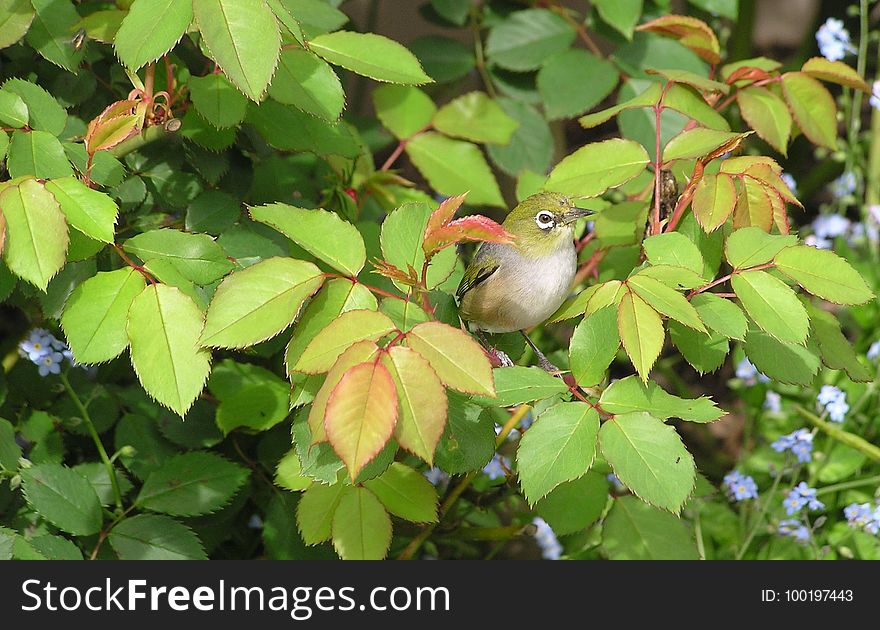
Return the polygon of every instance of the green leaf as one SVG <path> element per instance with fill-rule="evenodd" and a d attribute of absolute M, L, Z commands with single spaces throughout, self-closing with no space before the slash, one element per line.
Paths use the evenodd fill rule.
<path fill-rule="evenodd" d="M 422 523 L 437 522 L 437 492 L 422 474 L 399 462 L 394 462 L 383 474 L 376 478 L 365 482 L 364 486 L 374 494 L 391 514 L 412 522 Z"/>
<path fill-rule="evenodd" d="M 372 97 L 376 114 L 383 125 L 399 139 L 406 139 L 429 126 L 437 110 L 435 104 L 426 93 L 415 87 L 391 85 L 383 85 L 374 89 Z"/>
<path fill-rule="evenodd" d="M 514 119 L 507 115 L 503 109 L 483 92 L 470 92 L 458 97 L 442 107 L 433 117 L 433 125 L 436 130 L 448 135 L 476 142 L 506 145 L 519 125 Z"/>
<path fill-rule="evenodd" d="M 650 68 L 645 69 L 646 74 L 655 74 L 663 77 L 670 82 L 687 85 L 701 92 L 709 93 L 714 92 L 719 92 L 723 94 L 728 94 L 730 90 L 728 85 L 708 78 L 701 74 L 683 69 L 670 69 Z"/>
<path fill-rule="evenodd" d="M 328 372 L 343 352 L 355 343 L 365 340 L 376 341 L 395 330 L 394 322 L 382 313 L 373 310 L 357 309 L 343 313 L 313 337 L 294 365 L 289 366 L 291 370 L 311 374 L 318 374 Z"/>
<path fill-rule="evenodd" d="M 673 417 L 695 422 L 706 423 L 715 421 L 724 415 L 724 411 L 718 408 L 712 400 L 706 397 L 694 399 L 685 399 L 669 394 L 654 382 L 644 384 L 635 376 L 630 376 L 613 383 L 603 392 L 599 402 L 603 409 L 612 414 L 624 414 L 636 411 L 644 411 L 659 419 L 664 420 Z"/>
<path fill-rule="evenodd" d="M 49 179 L 73 176 L 73 171 L 64 152 L 63 147 L 57 138 L 48 132 L 36 130 L 31 132 L 17 131 L 13 132 L 11 141 L 8 148 L 7 167 L 10 176 L 14 178 L 31 175 L 39 179 Z"/>
<path fill-rule="evenodd" d="M 46 189 L 54 195 L 66 217 L 68 224 L 76 228 L 88 236 L 105 243 L 114 243 L 115 226 L 118 210 L 118 206 L 109 195 L 90 188 L 74 177 L 51 180 L 46 183 Z"/>
<path fill-rule="evenodd" d="M 337 30 L 349 21 L 349 17 L 334 7 L 337 3 L 329 3 L 325 0 L 280 0 L 286 9 L 302 26 L 305 39 L 310 39 L 320 34 Z"/>
<path fill-rule="evenodd" d="M 597 126 L 611 119 L 621 112 L 629 110 L 650 107 L 656 105 L 660 98 L 662 91 L 661 85 L 657 82 L 651 81 L 645 90 L 632 98 L 606 109 L 582 117 L 578 120 L 582 127 L 589 129 Z"/>
<path fill-rule="evenodd" d="M 792 235 L 774 235 L 756 227 L 747 227 L 736 230 L 729 235 L 725 243 L 725 256 L 730 265 L 736 269 L 743 269 L 760 265 L 769 262 L 781 251 L 786 248 L 797 244 L 797 237 Z"/>
<path fill-rule="evenodd" d="M 363 239 L 357 229 L 335 213 L 320 209 L 304 209 L 281 203 L 276 203 L 250 208 L 251 217 L 276 229 L 308 252 L 345 274 L 354 277 L 360 272 L 366 260 L 366 253 Z"/>
<path fill-rule="evenodd" d="M 130 343 L 131 361 L 139 379 L 147 393 L 157 401 L 183 417 L 202 390 L 210 370 L 210 353 L 202 349 L 197 345 L 203 326 L 203 315 L 193 301 L 176 288 L 163 285 L 150 285 L 133 300 L 129 313 L 127 328 Z"/>
<path fill-rule="evenodd" d="M 11 471 L 17 471 L 19 467 L 19 459 L 22 455 L 22 451 L 15 438 L 15 430 L 10 422 L 0 417 L 0 470 Z"/>
<path fill-rule="evenodd" d="M 479 148 L 472 143 L 451 139 L 435 132 L 426 132 L 412 138 L 406 147 L 407 154 L 435 191 L 444 195 L 457 195 L 470 191 L 467 199 L 470 203 L 501 207 L 505 206 L 497 181 Z"/>
<path fill-rule="evenodd" d="M 96 533 L 101 529 L 102 517 L 100 502 L 94 490 L 87 480 L 69 468 L 54 463 L 42 463 L 21 470 L 22 488 L 29 505 L 44 519 L 63 531 L 78 536 L 88 536 Z"/>
<path fill-rule="evenodd" d="M 427 322 L 415 326 L 406 336 L 407 344 L 429 361 L 440 379 L 447 386 L 459 391 L 486 396 L 495 396 L 495 389 L 491 366 L 483 350 L 469 335 L 458 329 L 439 322 Z"/>
<path fill-rule="evenodd" d="M 35 130 L 45 131 L 54 136 L 61 135 L 66 125 L 67 119 L 67 113 L 53 96 L 43 88 L 31 82 L 20 79 L 14 78 L 3 83 L 2 91 L 12 93 L 20 97 L 26 105 L 29 117 L 29 126 Z"/>
<path fill-rule="evenodd" d="M 5 187 L 0 194 L 0 206 L 6 221 L 7 244 L 3 253 L 6 264 L 12 272 L 44 291 L 50 281 L 64 264 L 68 245 L 68 231 L 64 216 L 55 198 L 43 185 L 32 179 L 26 179 L 17 185 Z"/>
<path fill-rule="evenodd" d="M 204 232 L 214 235 L 218 235 L 224 232 L 234 224 L 240 218 L 241 208 L 238 199 L 223 191 L 217 190 L 206 190 L 193 200 L 186 210 L 186 229 L 191 232 Z"/>
<path fill-rule="evenodd" d="M 820 367 L 820 359 L 809 346 L 805 347 L 799 344 L 780 341 L 769 334 L 759 331 L 748 331 L 744 350 L 749 359 L 762 373 L 776 381 L 810 387 Z"/>
<path fill-rule="evenodd" d="M 379 560 L 385 557 L 391 542 L 392 528 L 391 520 L 382 504 L 369 489 L 358 487 L 351 487 L 343 494 L 335 511 L 332 522 L 332 536 L 334 548 L 343 560 Z"/>
<path fill-rule="evenodd" d="M 819 297 L 834 303 L 850 305 L 865 303 L 873 298 L 874 294 L 859 274 L 848 262 L 831 251 L 807 246 L 797 246 L 784 249 L 775 256 L 776 268 L 794 280 L 806 290 Z"/>
<path fill-rule="evenodd" d="M 628 291 L 623 296 L 618 307 L 618 330 L 623 346 L 643 381 L 647 382 L 648 376 L 662 348 L 665 335 L 661 319 L 655 310 L 649 306 L 639 297 Z"/>
<path fill-rule="evenodd" d="M 536 173 L 545 173 L 552 163 L 554 152 L 554 142 L 549 125 L 542 114 L 530 105 L 510 98 L 502 98 L 497 101 L 507 114 L 520 124 L 507 145 L 488 145 L 486 148 L 493 163 L 504 172 L 513 177 L 517 177 L 525 170 L 530 170 Z"/>
<path fill-rule="evenodd" d="M 721 131 L 699 127 L 685 131 L 671 139 L 666 145 L 663 151 L 663 162 L 669 162 L 675 160 L 701 158 L 736 140 L 744 137 L 749 134 Z"/>
<path fill-rule="evenodd" d="M 511 366 L 513 367 L 497 368 L 493 369 L 496 397 L 475 397 L 472 401 L 485 406 L 496 407 L 510 407 L 556 396 L 568 392 L 568 388 L 562 380 L 551 375 L 542 369 L 535 367 Z"/>
<path fill-rule="evenodd" d="M 21 128 L 28 124 L 28 109 L 23 99 L 18 95 L 13 92 L 2 89 L 0 89 L 0 124 L 14 128 Z"/>
<path fill-rule="evenodd" d="M 608 499 L 608 483 L 604 476 L 590 470 L 582 478 L 562 483 L 536 504 L 536 511 L 551 527 L 556 534 L 560 536 L 573 533 L 584 529 L 599 519 L 603 512 Z"/>
<path fill-rule="evenodd" d="M 571 339 L 569 350 L 571 373 L 580 387 L 589 387 L 597 385 L 605 379 L 608 368 L 616 356 L 620 343 L 617 327 L 617 310 L 611 306 L 606 306 L 585 317 L 581 323 L 576 327 Z"/>
<path fill-rule="evenodd" d="M 599 420 L 598 413 L 586 403 L 573 402 L 554 405 L 541 414 L 533 425 L 524 433 L 517 451 L 517 461 L 520 483 L 525 497 L 532 506 L 562 483 L 581 477 L 588 471 L 595 457 Z"/>
<path fill-rule="evenodd" d="M 649 160 L 647 153 L 641 145 L 631 140 L 613 139 L 586 145 L 566 157 L 551 171 L 546 185 L 546 189 L 575 197 L 595 197 L 614 187 L 620 186 L 642 172 Z"/>
<path fill-rule="evenodd" d="M 229 502 L 249 477 L 249 470 L 213 453 L 194 451 L 177 455 L 165 461 L 161 468 L 148 476 L 135 501 L 135 505 L 148 510 L 178 516 L 193 516 L 215 512 Z"/>
<path fill-rule="evenodd" d="M 602 546 L 609 558 L 615 560 L 698 560 L 698 555 L 692 533 L 684 521 L 677 517 L 652 507 L 635 498 L 625 496 L 616 500 L 605 521 L 603 529 Z"/>
<path fill-rule="evenodd" d="M 122 63 L 134 71 L 168 53 L 185 34 L 193 17 L 193 7 L 191 2 L 181 2 L 174 0 L 135 0 L 123 20 L 113 40 L 116 53 Z"/>
<path fill-rule="evenodd" d="M 706 329 L 697 312 L 691 304 L 682 294 L 653 278 L 638 274 L 627 279 L 627 285 L 650 306 L 663 315 L 682 323 L 695 330 L 706 333 Z"/>
<path fill-rule="evenodd" d="M 233 264 L 229 261 L 225 251 L 212 237 L 204 234 L 191 234 L 178 230 L 165 228 L 141 233 L 127 240 L 123 246 L 126 252 L 136 255 L 143 261 L 148 263 L 157 260 L 166 261 L 178 271 L 184 278 L 201 285 L 207 285 L 219 279 L 233 269 Z"/>
<path fill-rule="evenodd" d="M 338 483 L 330 486 L 318 484 L 312 484 L 302 496 L 297 506 L 297 524 L 304 542 L 308 545 L 314 545 L 330 539 L 333 516 L 342 496 L 350 487 Z"/>
<path fill-rule="evenodd" d="M 340 66 L 358 74 L 380 81 L 409 85 L 416 85 L 433 82 L 431 78 L 425 73 L 416 57 L 402 45 L 388 38 L 372 33 L 360 33 L 344 31 L 317 36 L 309 42 L 309 49 L 316 54 L 332 64 Z"/>
<path fill-rule="evenodd" d="M 620 33 L 628 40 L 632 39 L 635 25 L 637 24 L 642 13 L 643 5 L 643 0 L 598 0 L 592 3 L 602 20 L 611 26 Z"/>
<path fill-rule="evenodd" d="M 286 151 L 311 152 L 321 156 L 335 155 L 350 158 L 360 155 L 360 148 L 348 126 L 342 121 L 330 124 L 291 106 L 286 106 L 273 100 L 265 100 L 258 107 L 250 103 L 246 118 L 247 122 L 253 124 L 271 147 Z"/>
<path fill-rule="evenodd" d="M 837 144 L 837 109 L 832 95 L 817 80 L 802 72 L 790 72 L 782 75 L 782 91 L 791 113 L 806 137 L 815 144 L 835 151 Z"/>
<path fill-rule="evenodd" d="M 701 93 L 686 85 L 676 84 L 669 85 L 663 98 L 663 104 L 668 108 L 680 113 L 710 129 L 729 131 L 730 127 L 725 118 L 708 105 Z"/>
<path fill-rule="evenodd" d="M 698 333 L 688 329 L 676 322 L 670 322 L 668 326 L 671 340 L 682 356 L 700 374 L 716 371 L 722 366 L 730 350 L 730 344 L 727 337 L 714 331 L 708 334 Z"/>
<path fill-rule="evenodd" d="M 840 61 L 832 61 L 822 57 L 813 57 L 803 64 L 801 71 L 814 78 L 860 90 L 868 94 L 872 92 L 871 88 L 858 73 L 855 69 Z"/>
<path fill-rule="evenodd" d="M 410 49 L 418 58 L 427 74 L 439 83 L 453 82 L 466 76 L 475 68 L 475 57 L 473 48 L 452 38 L 437 36 L 425 36 L 415 40 L 409 45 Z"/>
<path fill-rule="evenodd" d="M 222 68 L 225 75 L 251 100 L 259 102 L 270 82 L 278 61 L 281 45 L 281 39 L 276 19 L 270 8 L 260 0 L 193 0 L 193 14 L 210 57 Z"/>
<path fill-rule="evenodd" d="M 76 287 L 66 301 L 61 321 L 67 342 L 78 363 L 87 364 L 101 363 L 116 357 L 128 347 L 129 342 L 126 330 L 126 324 L 131 303 L 145 288 L 144 276 L 129 266 L 110 272 L 101 272 Z"/>
<path fill-rule="evenodd" d="M 345 95 L 339 78 L 328 64 L 310 52 L 300 49 L 290 48 L 282 51 L 279 64 L 269 88 L 269 95 L 279 102 L 296 107 L 302 111 L 329 122 L 335 122 L 341 116 L 345 103 Z"/>
<path fill-rule="evenodd" d="M 446 429 L 436 451 L 436 466 L 452 474 L 461 474 L 471 471 L 479 470 L 489 462 L 495 452 L 496 426 L 490 414 L 477 405 L 472 403 L 466 398 L 454 392 L 448 392 L 448 421 Z"/>
<path fill-rule="evenodd" d="M 257 431 L 265 431 L 286 419 L 289 413 L 290 386 L 272 373 L 263 382 L 242 387 L 227 394 L 218 407 L 216 413 L 216 426 L 227 435 L 237 428 L 244 427 Z"/>
<path fill-rule="evenodd" d="M 692 202 L 693 214 L 701 226 L 707 233 L 715 230 L 726 222 L 729 216 L 733 213 L 737 199 L 737 192 L 733 178 L 729 175 L 722 173 L 704 175 L 697 185 Z"/>
<path fill-rule="evenodd" d="M 808 315 L 794 292 L 782 281 L 763 271 L 749 271 L 733 275 L 731 282 L 734 291 L 741 302 L 747 314 L 765 331 L 784 342 L 803 343 L 806 339 L 809 327 Z"/>
<path fill-rule="evenodd" d="M 111 530 L 108 540 L 120 559 L 127 560 L 208 560 L 201 542 L 190 528 L 169 517 L 157 515 L 139 515 L 123 520 Z"/>
<path fill-rule="evenodd" d="M 618 415 L 604 423 L 599 433 L 599 442 L 602 454 L 622 483 L 641 499 L 651 504 L 675 513 L 679 512 L 695 487 L 695 475 L 694 460 L 682 443 L 675 429 L 649 414 L 642 412 Z"/>
<path fill-rule="evenodd" d="M 394 382 L 399 404 L 398 417 L 393 436 L 401 446 L 430 464 L 433 463 L 435 450 L 446 426 L 448 403 L 445 390 L 439 378 L 427 360 L 410 348 L 395 346 L 389 349 L 382 359 Z"/>
<path fill-rule="evenodd" d="M 72 2 L 68 0 L 30 0 L 36 13 L 30 28 L 27 32 L 26 41 L 31 46 L 45 59 L 62 68 L 75 73 L 84 53 L 83 49 L 76 49 L 70 42 L 72 35 L 75 30 L 80 18 Z"/>
<path fill-rule="evenodd" d="M 783 100 L 774 93 L 764 87 L 748 87 L 737 92 L 737 102 L 744 120 L 764 140 L 772 147 L 782 154 L 787 156 L 787 146 L 790 138 L 792 126 L 792 118 Z"/>
<path fill-rule="evenodd" d="M 419 275 L 426 259 L 422 245 L 429 219 L 432 213 L 432 207 L 424 203 L 406 203 L 390 213 L 382 223 L 380 238 L 382 254 L 385 260 L 405 272 L 411 266 Z M 431 258 L 426 279 L 428 288 L 433 289 L 447 280 L 454 270 L 457 259 L 455 248 L 447 248 L 437 253 Z M 404 284 L 397 284 L 403 290 L 408 290 Z"/>
<path fill-rule="evenodd" d="M 575 39 L 575 30 L 563 17 L 544 9 L 528 9 L 511 13 L 508 17 L 491 28 L 487 39 L 485 52 L 490 62 L 504 68 L 518 72 L 536 70 L 550 57 L 567 49 Z"/>
<path fill-rule="evenodd" d="M 327 441 L 325 426 L 326 407 L 329 399 L 334 389 L 349 368 L 373 359 L 380 348 L 372 341 L 364 340 L 353 344 L 339 355 L 314 397 L 308 416 L 308 423 L 312 445 Z"/>
<path fill-rule="evenodd" d="M 3 0 L 0 4 L 3 8 L 3 15 L 0 19 L 0 49 L 8 47 L 17 42 L 26 34 L 35 16 L 35 11 L 30 0 Z"/>
<path fill-rule="evenodd" d="M 200 336 L 199 343 L 206 346 L 230 348 L 240 348 L 255 344 L 275 336 L 292 324 L 304 301 L 318 290 L 323 280 L 321 273 L 313 264 L 289 258 L 273 257 L 230 275 L 220 283 L 208 309 L 204 330 Z"/>
<path fill-rule="evenodd" d="M 702 320 L 707 327 L 728 338 L 743 340 L 747 330 L 747 321 L 741 309 L 733 302 L 708 292 L 704 292 L 693 297 L 691 302 Z"/>
<path fill-rule="evenodd" d="M 191 76 L 188 82 L 193 105 L 198 113 L 215 128 L 222 129 L 235 126 L 244 119 L 247 109 L 247 100 L 232 84 L 223 74 L 212 73 L 203 77 Z"/>
<path fill-rule="evenodd" d="M 285 364 L 290 372 L 314 336 L 345 312 L 363 309 L 375 311 L 378 305 L 371 292 L 362 286 L 341 277 L 327 281 L 318 293 L 311 299 L 299 318 L 285 353 Z"/>
<path fill-rule="evenodd" d="M 295 449 L 290 449 L 281 459 L 277 465 L 275 475 L 273 480 L 275 484 L 283 488 L 297 492 L 305 490 L 312 484 L 312 480 L 308 477 L 302 474 L 302 465 Z"/>
<path fill-rule="evenodd" d="M 841 325 L 833 315 L 808 303 L 807 307 L 811 325 L 811 337 L 817 342 L 823 363 L 832 369 L 845 370 L 850 379 L 857 382 L 869 382 L 873 380 L 872 374 L 860 363 L 851 343 L 841 331 Z"/>
<path fill-rule="evenodd" d="M 114 503 L 114 492 L 110 477 L 106 468 L 102 462 L 95 461 L 76 465 L 73 470 L 88 480 L 99 498 L 102 506 L 109 506 Z M 114 473 L 122 495 L 125 496 L 133 487 L 127 476 L 120 470 L 114 467 Z"/>
<path fill-rule="evenodd" d="M 608 61 L 601 59 L 582 49 L 571 48 L 551 57 L 540 69 L 537 76 L 537 86 L 542 98 L 547 118 L 552 120 L 574 117 L 597 105 L 611 93 L 618 83 L 619 75 L 615 66 Z"/>
<path fill-rule="evenodd" d="M 352 479 L 356 478 L 365 465 L 375 458 L 391 437 L 397 421 L 398 403 L 395 384 L 388 369 L 379 360 L 356 365 L 348 369 L 333 389 L 327 401 L 324 423 L 327 437 L 334 450 L 346 466 Z"/>

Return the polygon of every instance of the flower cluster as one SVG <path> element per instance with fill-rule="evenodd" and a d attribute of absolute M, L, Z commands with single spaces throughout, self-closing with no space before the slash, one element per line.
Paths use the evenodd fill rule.
<path fill-rule="evenodd" d="M 492 459 L 482 470 L 483 473 L 493 480 L 507 477 L 507 472 L 510 468 L 510 463 L 507 458 L 497 453 L 495 453 Z"/>
<path fill-rule="evenodd" d="M 535 517 L 532 522 L 536 527 L 535 539 L 542 552 L 542 557 L 549 560 L 558 560 L 561 556 L 563 552 L 563 548 L 549 524 L 543 519 L 539 517 Z"/>
<path fill-rule="evenodd" d="M 823 503 L 817 499 L 816 493 L 816 489 L 810 487 L 803 481 L 789 491 L 786 497 L 783 501 L 783 505 L 786 509 L 787 514 L 792 515 L 798 512 L 805 507 L 810 511 L 820 510 L 825 507 Z"/>
<path fill-rule="evenodd" d="M 610 482 L 613 486 L 616 492 L 624 492 L 628 489 L 626 487 L 617 476 L 617 475 L 613 473 L 606 474 L 606 480 Z"/>
<path fill-rule="evenodd" d="M 880 79 L 872 84 L 872 94 L 869 100 L 870 105 L 875 109 L 880 109 Z"/>
<path fill-rule="evenodd" d="M 733 500 L 738 502 L 750 499 L 758 499 L 758 491 L 757 486 L 754 480 L 751 476 L 743 475 L 738 471 L 734 470 L 725 475 L 723 480 L 728 496 Z"/>
<path fill-rule="evenodd" d="M 19 343 L 19 354 L 38 366 L 39 375 L 44 377 L 50 374 L 60 374 L 62 361 L 66 358 L 72 366 L 76 365 L 72 353 L 66 344 L 56 338 L 48 330 L 37 328 L 31 331 L 26 339 Z"/>
<path fill-rule="evenodd" d="M 782 407 L 781 408 L 782 398 L 780 394 L 769 389 L 766 393 L 763 408 L 772 413 L 781 413 Z"/>
<path fill-rule="evenodd" d="M 852 225 L 851 221 L 847 218 L 839 214 L 823 214 L 815 218 L 812 224 L 813 234 L 809 235 L 805 240 L 805 244 L 821 249 L 831 249 L 833 246 L 833 239 L 838 237 L 847 235 Z"/>
<path fill-rule="evenodd" d="M 828 18 L 824 24 L 820 27 L 816 34 L 816 39 L 821 55 L 830 61 L 838 61 L 844 59 L 847 54 L 855 53 L 855 50 L 851 43 L 850 34 L 844 26 L 843 21 L 835 18 Z"/>
<path fill-rule="evenodd" d="M 868 533 L 876 535 L 880 530 L 880 505 L 876 506 L 872 506 L 868 503 L 857 504 L 853 503 L 844 508 L 844 514 L 850 527 L 858 529 L 862 529 Z"/>
<path fill-rule="evenodd" d="M 793 537 L 797 542 L 805 543 L 810 539 L 810 531 L 803 523 L 795 519 L 786 519 L 779 523 L 777 531 L 780 535 Z"/>
<path fill-rule="evenodd" d="M 880 358 L 880 341 L 875 341 L 869 348 L 866 355 L 869 360 L 874 361 Z"/>
<path fill-rule="evenodd" d="M 445 487 L 448 483 L 450 479 L 449 474 L 437 467 L 434 467 L 422 473 L 423 475 L 430 483 L 436 487 Z"/>
<path fill-rule="evenodd" d="M 782 172 L 780 177 L 792 193 L 793 195 L 797 196 L 797 185 L 796 181 L 792 175 L 786 172 Z"/>
<path fill-rule="evenodd" d="M 797 458 L 798 462 L 805 463 L 811 461 L 811 454 L 813 446 L 813 434 L 806 429 L 802 428 L 779 438 L 771 444 L 771 448 L 778 452 L 791 451 Z"/>
<path fill-rule="evenodd" d="M 818 404 L 822 406 L 828 414 L 830 420 L 839 423 L 843 422 L 846 414 L 850 408 L 846 401 L 846 393 L 834 386 L 830 385 L 823 385 L 817 398 Z"/>
<path fill-rule="evenodd" d="M 770 379 L 766 376 L 758 371 L 756 367 L 746 358 L 744 358 L 736 365 L 736 377 L 740 379 L 748 386 L 752 386 L 759 382 L 764 383 L 769 382 Z"/>

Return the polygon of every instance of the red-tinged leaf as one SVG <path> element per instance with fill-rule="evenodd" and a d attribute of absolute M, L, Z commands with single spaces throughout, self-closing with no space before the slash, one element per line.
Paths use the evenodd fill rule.
<path fill-rule="evenodd" d="M 705 175 L 697 185 L 692 202 L 692 208 L 696 219 L 705 232 L 710 233 L 725 223 L 736 206 L 737 196 L 736 186 L 732 177 L 724 172 L 716 175 Z"/>
<path fill-rule="evenodd" d="M 84 139 L 84 143 L 88 152 L 94 153 L 101 149 L 97 147 L 104 144 L 104 138 L 113 134 L 115 127 L 119 126 L 119 123 L 110 123 L 111 120 L 134 115 L 139 119 L 137 109 L 141 102 L 134 100 L 128 99 L 115 102 L 108 106 L 97 116 L 89 122 Z"/>
<path fill-rule="evenodd" d="M 759 227 L 769 233 L 773 220 L 773 210 L 769 196 L 762 185 L 753 179 L 747 178 L 742 180 L 733 220 L 733 225 L 735 229 L 752 226 Z"/>
<path fill-rule="evenodd" d="M 419 284 L 419 279 L 416 271 L 410 266 L 407 271 L 403 271 L 394 265 L 383 260 L 375 259 L 372 263 L 375 269 L 375 273 L 399 282 L 407 286 L 415 286 Z"/>
<path fill-rule="evenodd" d="M 861 90 L 867 94 L 871 94 L 871 88 L 858 73 L 857 71 L 846 64 L 839 61 L 831 61 L 823 57 L 813 57 L 803 64 L 801 71 L 817 79 Z"/>
<path fill-rule="evenodd" d="M 635 30 L 652 32 L 677 39 L 680 43 L 711 64 L 717 64 L 720 60 L 720 46 L 714 31 L 704 22 L 695 18 L 678 15 L 668 15 L 650 21 L 637 27 Z"/>
<path fill-rule="evenodd" d="M 425 233 L 426 239 L 434 231 L 448 224 L 453 218 L 458 209 L 459 209 L 468 193 L 464 193 L 460 195 L 449 197 L 442 202 L 439 206 L 430 216 L 426 225 Z"/>
<path fill-rule="evenodd" d="M 764 188 L 771 203 L 773 217 L 773 221 L 780 233 L 784 235 L 789 234 L 790 228 L 785 202 L 781 196 L 775 189 Z"/>
<path fill-rule="evenodd" d="M 375 360 L 359 364 L 346 371 L 339 383 L 334 387 L 327 403 L 324 425 L 327 437 L 334 450 L 347 467 L 351 478 L 355 479 L 364 466 L 372 460 L 391 438 L 397 421 L 398 405 L 396 388 L 390 373 L 381 361 Z"/>
<path fill-rule="evenodd" d="M 445 390 L 438 376 L 427 360 L 409 347 L 394 346 L 381 359 L 389 369 L 396 386 L 400 408 L 397 425 L 394 434 L 399 445 L 424 460 L 429 464 L 433 463 L 434 452 L 446 426 L 448 401 Z"/>
<path fill-rule="evenodd" d="M 785 99 L 794 118 L 806 137 L 815 144 L 833 150 L 837 149 L 837 108 L 833 97 L 827 89 L 814 78 L 802 72 L 790 72 L 782 75 L 782 88 Z"/>
<path fill-rule="evenodd" d="M 740 81 L 750 81 L 754 82 L 766 80 L 770 78 L 770 74 L 764 70 L 756 67 L 744 66 L 737 69 L 728 76 L 725 81 L 731 86 Z"/>
<path fill-rule="evenodd" d="M 325 414 L 328 401 L 333 390 L 348 369 L 361 363 L 372 360 L 379 351 L 379 347 L 372 341 L 366 340 L 354 344 L 341 354 L 327 375 L 313 402 L 309 413 L 308 420 L 311 433 L 311 444 L 327 441 L 325 430 Z"/>
<path fill-rule="evenodd" d="M 792 126 L 792 118 L 784 101 L 774 93 L 764 87 L 749 87 L 738 91 L 737 100 L 742 116 L 761 138 L 785 156 Z"/>
<path fill-rule="evenodd" d="M 462 392 L 494 397 L 495 393 L 494 381 L 491 366 L 487 357 L 480 345 L 475 342 L 471 336 L 458 329 L 439 322 L 426 322 L 417 325 L 406 334 L 407 344 L 429 362 L 442 382 L 446 385 Z"/>
<path fill-rule="evenodd" d="M 473 215 L 452 221 L 443 227 L 436 230 L 426 237 L 423 243 L 423 249 L 428 256 L 446 247 L 458 242 L 466 240 L 507 244 L 512 243 L 514 237 L 501 225 L 483 215 Z"/>
<path fill-rule="evenodd" d="M 801 203 L 795 196 L 785 182 L 781 177 L 781 170 L 774 168 L 774 165 L 763 163 L 757 163 L 745 169 L 744 173 L 748 176 L 756 178 L 765 184 L 767 188 L 771 188 L 787 202 L 803 207 Z"/>
<path fill-rule="evenodd" d="M 0 256 L 2 256 L 5 247 L 6 239 L 6 219 L 2 211 L 2 208 L 0 208 Z"/>
<path fill-rule="evenodd" d="M 88 153 L 93 154 L 99 151 L 111 149 L 139 132 L 139 116 L 135 114 L 128 114 L 103 120 L 93 129 L 93 133 L 85 138 L 85 145 Z"/>

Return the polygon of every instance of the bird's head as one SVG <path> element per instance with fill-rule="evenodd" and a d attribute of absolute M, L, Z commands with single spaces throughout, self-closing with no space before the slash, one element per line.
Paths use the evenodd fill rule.
<path fill-rule="evenodd" d="M 542 256 L 550 253 L 572 241 L 574 223 L 580 218 L 590 216 L 592 211 L 576 207 L 568 197 L 557 193 L 541 192 L 526 198 L 510 212 L 503 224 L 506 229 L 515 236 L 515 246 L 524 254 L 530 256 Z"/>

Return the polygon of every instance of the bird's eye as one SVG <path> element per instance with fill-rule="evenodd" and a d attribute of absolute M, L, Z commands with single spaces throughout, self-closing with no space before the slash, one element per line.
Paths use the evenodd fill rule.
<path fill-rule="evenodd" d="M 536 223 L 540 229 L 548 229 L 554 227 L 554 220 L 553 215 L 547 212 L 541 212 L 536 215 L 535 219 Z"/>

